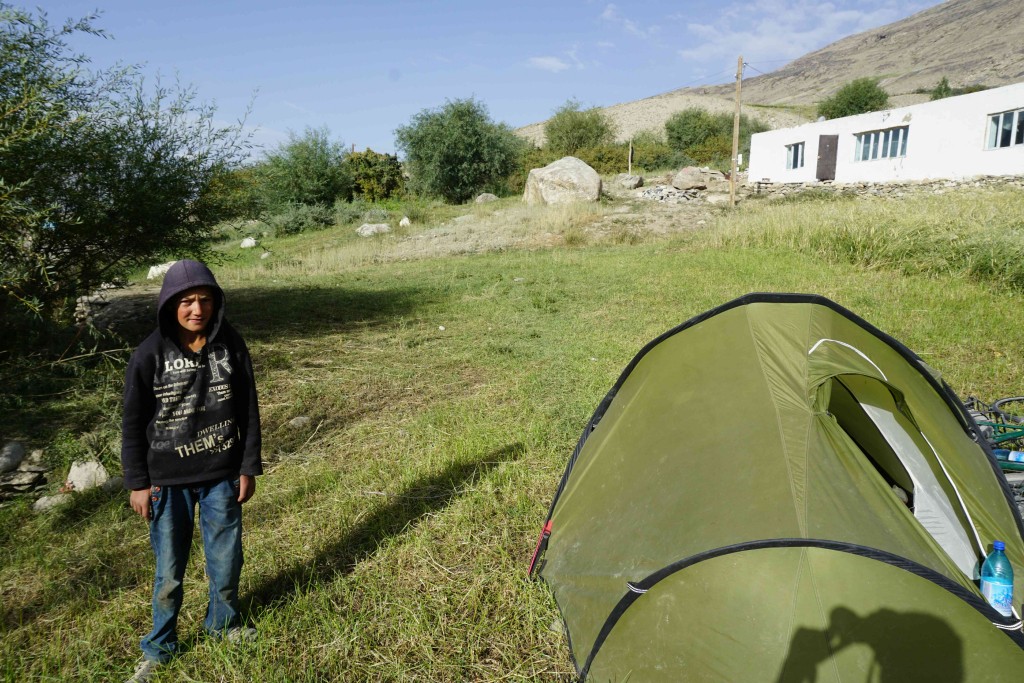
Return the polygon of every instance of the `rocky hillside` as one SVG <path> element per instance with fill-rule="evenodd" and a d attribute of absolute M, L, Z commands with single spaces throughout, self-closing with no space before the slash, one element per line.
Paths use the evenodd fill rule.
<path fill-rule="evenodd" d="M 799 58 L 772 73 L 743 80 L 743 99 L 748 112 L 774 128 L 793 125 L 807 120 L 799 115 L 855 77 L 877 76 L 898 105 L 927 99 L 913 91 L 932 87 L 945 75 L 953 87 L 973 85 L 999 86 L 1024 81 L 1024 0 L 951 0 L 900 21 L 846 38 Z M 627 139 L 639 129 L 660 128 L 671 113 L 690 106 L 702 106 L 713 111 L 732 111 L 734 85 L 724 85 L 682 89 L 632 102 L 614 105 L 604 109 L 618 125 L 620 139 Z M 539 143 L 543 141 L 543 122 L 518 129 L 521 134 Z"/>

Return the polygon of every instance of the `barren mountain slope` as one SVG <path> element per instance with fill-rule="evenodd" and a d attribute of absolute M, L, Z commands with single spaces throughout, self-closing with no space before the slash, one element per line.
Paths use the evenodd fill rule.
<path fill-rule="evenodd" d="M 800 58 L 774 72 L 744 81 L 744 100 L 766 104 L 812 104 L 830 95 L 842 85 L 856 77 L 881 76 L 881 84 L 891 95 L 905 95 L 917 89 L 933 87 L 945 75 L 953 87 L 972 85 L 999 86 L 1024 81 L 1024 2 L 1020 0 L 951 0 L 898 22 L 848 37 Z M 713 94 L 726 95 L 732 86 L 723 85 L 707 89 Z"/>
<path fill-rule="evenodd" d="M 880 76 L 883 87 L 893 96 L 892 103 L 897 106 L 926 98 L 912 91 L 933 87 L 945 75 L 954 88 L 978 84 L 996 86 L 1024 81 L 1024 0 L 951 0 L 900 21 L 846 38 L 799 58 L 773 73 L 743 80 L 744 112 L 760 119 L 773 128 L 792 126 L 806 121 L 797 114 L 783 109 L 767 109 L 749 105 L 812 106 L 855 77 Z M 604 109 L 618 126 L 620 141 L 643 129 L 660 129 L 671 114 L 686 107 L 700 106 L 713 111 L 733 111 L 734 84 L 681 89 L 640 100 L 608 106 Z M 539 144 L 543 142 L 543 121 L 520 128 L 517 132 Z"/>
<path fill-rule="evenodd" d="M 733 113 L 735 105 L 734 88 L 730 93 L 720 95 L 702 94 L 700 90 L 689 89 L 674 91 L 636 101 L 612 105 L 602 109 L 617 126 L 617 140 L 626 141 L 637 132 L 644 130 L 655 130 L 662 133 L 665 121 L 674 113 L 686 108 L 699 107 L 714 112 Z M 795 114 L 781 110 L 752 110 L 748 106 L 743 113 L 757 117 L 772 128 L 787 127 L 804 123 L 805 119 Z M 515 132 L 539 145 L 544 142 L 544 121 L 520 128 Z"/>

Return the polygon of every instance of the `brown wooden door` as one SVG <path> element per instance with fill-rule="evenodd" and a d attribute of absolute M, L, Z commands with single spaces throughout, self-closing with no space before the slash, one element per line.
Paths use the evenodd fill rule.
<path fill-rule="evenodd" d="M 834 180 L 836 172 L 838 139 L 839 135 L 820 135 L 819 140 L 816 174 L 817 180 Z"/>

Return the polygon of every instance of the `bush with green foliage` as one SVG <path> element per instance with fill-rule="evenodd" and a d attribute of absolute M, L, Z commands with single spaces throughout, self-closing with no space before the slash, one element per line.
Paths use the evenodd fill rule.
<path fill-rule="evenodd" d="M 330 207 L 320 204 L 304 204 L 294 203 L 285 206 L 267 219 L 267 223 L 276 236 L 291 235 L 310 231 L 323 229 L 334 224 L 335 220 L 335 211 Z"/>
<path fill-rule="evenodd" d="M 914 91 L 917 94 L 928 94 L 933 101 L 942 98 L 967 94 L 987 90 L 991 87 L 981 84 L 974 84 L 961 87 L 953 87 L 949 84 L 948 79 L 944 76 L 933 88 L 929 89 L 923 88 L 919 88 Z"/>
<path fill-rule="evenodd" d="M 350 199 L 352 195 L 352 181 L 345 163 L 347 154 L 343 142 L 331 139 L 328 128 L 306 128 L 301 136 L 289 131 L 288 140 L 269 153 L 265 162 L 261 167 L 262 185 L 270 205 L 276 207 L 295 203 L 332 205 L 336 199 Z"/>
<path fill-rule="evenodd" d="M 208 235 L 225 214 L 225 202 L 209 189 L 213 180 L 242 160 L 248 150 L 240 126 L 217 126 L 212 107 L 196 103 L 193 88 L 144 87 L 140 73 L 126 66 L 90 73 L 85 56 L 72 52 L 68 43 L 80 35 L 104 35 L 93 26 L 95 14 L 54 27 L 46 19 L 0 2 L 0 276 L 0 320 L 5 328 L 35 316 L 54 319 L 68 312 L 77 296 L 159 258 L 206 255 Z"/>
<path fill-rule="evenodd" d="M 577 153 L 580 149 L 605 147 L 614 143 L 616 131 L 614 124 L 601 109 L 594 107 L 584 110 L 579 102 L 571 99 L 558 109 L 554 113 L 544 126 L 545 138 L 545 146 L 560 156 L 570 155 L 579 157 Z"/>
<path fill-rule="evenodd" d="M 226 219 L 259 219 L 266 213 L 266 205 L 260 165 L 251 165 L 229 169 L 213 177 L 206 191 L 209 200 L 214 201 L 223 207 Z"/>
<path fill-rule="evenodd" d="M 412 190 L 425 195 L 440 197 L 452 203 L 465 202 L 481 191 L 499 188 L 515 169 L 524 143 L 507 125 L 492 122 L 484 104 L 471 98 L 450 101 L 436 110 L 425 109 L 414 116 L 408 125 L 400 127 L 395 131 L 397 148 L 405 155 Z"/>
<path fill-rule="evenodd" d="M 404 184 L 401 165 L 396 155 L 381 154 L 369 149 L 363 152 L 350 153 L 345 162 L 353 182 L 353 194 L 371 202 L 384 200 L 401 194 Z"/>
<path fill-rule="evenodd" d="M 666 141 L 664 135 L 652 130 L 643 130 L 636 133 L 632 138 L 633 150 L 633 172 L 650 172 L 667 169 L 678 165 L 680 155 L 671 148 Z"/>
<path fill-rule="evenodd" d="M 724 113 L 715 114 L 699 108 L 688 108 L 676 113 L 666 121 L 665 128 L 668 147 L 679 155 L 671 160 L 706 165 L 713 165 L 725 168 L 731 165 L 734 118 L 732 114 Z M 768 130 L 766 125 L 741 113 L 740 119 L 739 152 L 749 156 L 750 135 Z"/>
<path fill-rule="evenodd" d="M 624 173 L 628 170 L 628 159 L 629 147 L 627 142 L 617 144 L 607 144 L 583 148 L 578 150 L 575 156 L 583 161 L 600 174 L 605 175 Z"/>
<path fill-rule="evenodd" d="M 947 98 L 953 96 L 953 90 L 950 85 L 947 77 L 943 76 L 933 89 L 929 92 L 931 101 Z"/>
<path fill-rule="evenodd" d="M 727 124 L 731 133 L 731 119 L 727 123 L 723 115 L 714 115 L 704 109 L 695 107 L 685 109 L 672 115 L 665 123 L 666 138 L 667 142 L 672 149 L 682 152 L 696 145 L 704 143 L 708 138 L 725 132 Z"/>
<path fill-rule="evenodd" d="M 820 102 L 818 106 L 818 114 L 828 119 L 832 119 L 881 110 L 888 106 L 888 94 L 879 84 L 877 78 L 866 77 L 854 80 L 844 85 L 832 96 Z"/>
<path fill-rule="evenodd" d="M 634 152 L 633 172 L 650 172 L 677 166 L 683 157 L 674 151 L 656 134 L 646 132 L 637 136 L 633 141 Z M 578 149 L 575 156 L 594 168 L 599 174 L 608 175 L 627 172 L 628 168 L 629 143 L 614 143 Z M 517 170 L 509 178 L 509 188 L 511 192 L 523 192 L 526 178 L 530 170 L 543 167 L 564 156 L 549 148 L 528 147 L 524 149 L 520 156 Z"/>

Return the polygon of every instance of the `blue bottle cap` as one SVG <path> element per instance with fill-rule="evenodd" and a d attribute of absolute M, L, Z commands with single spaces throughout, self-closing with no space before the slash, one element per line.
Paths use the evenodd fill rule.
<path fill-rule="evenodd" d="M 998 540 L 993 542 L 993 546 L 994 550 L 1000 551 L 1004 551 L 1005 549 L 1005 543 L 1002 541 L 998 541 Z"/>

